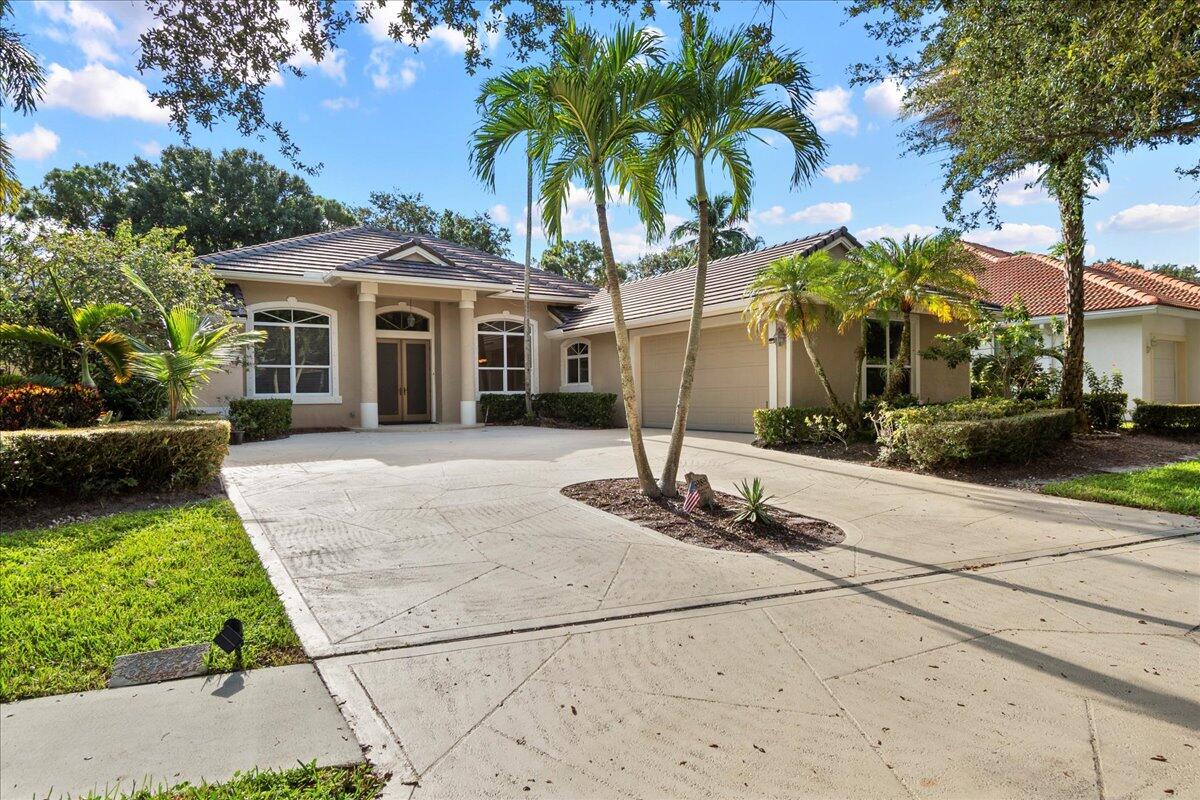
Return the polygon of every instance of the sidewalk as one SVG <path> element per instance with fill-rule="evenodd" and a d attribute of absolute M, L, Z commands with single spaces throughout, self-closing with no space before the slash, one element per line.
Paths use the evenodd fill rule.
<path fill-rule="evenodd" d="M 131 790 L 135 786 L 224 781 L 238 771 L 291 768 L 315 759 L 320 767 L 361 762 L 361 750 L 313 666 L 302 664 L 240 673 L 213 675 L 161 683 L 32 699 L 0 706 L 0 800 L 23 800 Z"/>

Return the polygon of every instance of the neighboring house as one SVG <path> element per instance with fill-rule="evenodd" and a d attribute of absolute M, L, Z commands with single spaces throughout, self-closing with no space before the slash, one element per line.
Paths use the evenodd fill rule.
<path fill-rule="evenodd" d="M 1141 399 L 1153 402 L 1200 403 L 1200 285 L 1110 260 L 1084 268 L 1084 356 L 1099 375 L 1120 370 L 1130 401 Z M 1065 316 L 1065 266 L 1060 260 L 1037 254 L 1016 254 L 964 241 L 983 266 L 980 283 L 993 303 L 1006 304 L 1019 294 L 1035 323 L 1043 324 L 1048 343 L 1056 343 L 1049 329 L 1052 318 Z"/>
<path fill-rule="evenodd" d="M 481 422 L 475 405 L 482 392 L 523 392 L 522 265 L 443 240 L 357 226 L 199 257 L 226 283 L 232 303 L 240 298 L 247 327 L 269 332 L 249 362 L 215 378 L 202 394 L 202 406 L 219 408 L 231 396 L 292 398 L 296 427 L 367 427 L 400 422 Z M 823 405 L 825 400 L 802 347 L 778 340 L 765 346 L 749 339 L 741 315 L 745 289 L 760 268 L 778 257 L 824 249 L 843 255 L 859 243 L 843 228 L 710 263 L 704 327 L 689 423 L 695 429 L 750 431 L 754 408 L 784 405 Z M 608 293 L 535 268 L 532 272 L 533 391 L 621 391 Z M 622 293 L 645 425 L 669 427 L 673 417 L 695 274 L 693 268 L 623 284 Z M 926 400 L 947 400 L 969 393 L 969 371 L 915 358 L 910 373 L 911 390 Z M 817 347 L 836 390 L 848 399 L 852 393 L 858 330 L 843 335 L 827 329 L 817 335 Z M 871 322 L 865 378 L 869 387 L 878 387 L 900 325 L 894 321 L 890 330 Z M 913 354 L 951 327 L 919 314 L 913 341 Z"/>

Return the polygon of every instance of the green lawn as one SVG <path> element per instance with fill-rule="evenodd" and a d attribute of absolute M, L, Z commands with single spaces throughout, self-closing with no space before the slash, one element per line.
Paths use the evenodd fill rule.
<path fill-rule="evenodd" d="M 210 641 L 227 617 L 241 618 L 246 630 L 245 666 L 249 668 L 293 663 L 305 660 L 299 642 L 232 506 L 222 499 L 167 509 L 122 513 L 78 524 L 0 534 L 0 701 L 102 688 L 117 655 Z M 233 658 L 216 649 L 209 665 L 215 671 L 232 669 Z"/>
<path fill-rule="evenodd" d="M 281 772 L 267 771 L 236 776 L 227 783 L 196 786 L 185 784 L 168 789 L 154 790 L 140 790 L 120 797 L 124 800 L 366 800 L 377 797 L 384 784 L 365 764 L 350 768 L 319 768 L 309 765 Z M 112 800 L 108 796 L 94 795 L 85 800 Z"/>
<path fill-rule="evenodd" d="M 1042 492 L 1058 496 L 1200 516 L 1200 459 L 1132 472 L 1095 475 L 1049 484 L 1043 487 Z"/>

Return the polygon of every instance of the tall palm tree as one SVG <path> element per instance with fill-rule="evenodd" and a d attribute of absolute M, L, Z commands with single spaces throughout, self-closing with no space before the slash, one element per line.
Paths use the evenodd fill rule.
<path fill-rule="evenodd" d="M 168 310 L 147 285 L 132 269 L 125 267 L 123 271 L 129 281 L 152 301 L 161 315 L 167 347 L 157 352 L 141 342 L 134 341 L 137 350 L 132 365 L 133 371 L 139 375 L 161 383 L 166 390 L 168 401 L 168 418 L 175 422 L 180 411 L 194 407 L 198 388 L 209 381 L 209 374 L 243 353 L 244 349 L 265 339 L 265 331 L 242 332 L 236 324 L 218 324 L 212 319 L 187 306 L 176 306 Z"/>
<path fill-rule="evenodd" d="M 839 274 L 844 263 L 825 251 L 819 251 L 806 255 L 793 255 L 776 260 L 760 271 L 747 289 L 748 304 L 743 315 L 749 332 L 765 345 L 780 328 L 789 339 L 800 339 L 834 414 L 849 426 L 857 428 L 858 422 L 852 410 L 841 401 L 832 386 L 812 341 L 812 335 L 826 323 L 839 321 L 843 308 L 843 285 Z"/>
<path fill-rule="evenodd" d="M 826 146 L 805 111 L 812 89 L 808 70 L 795 52 L 766 51 L 742 28 L 727 34 L 711 33 L 707 16 L 685 14 L 681 18 L 681 47 L 676 63 L 684 84 L 662 104 L 656 147 L 668 184 L 674 184 L 678 162 L 690 166 L 694 175 L 697 218 L 697 265 L 689 329 L 669 449 L 660 481 L 660 490 L 671 497 L 676 494 L 676 483 L 699 349 L 708 261 L 713 248 L 713 218 L 745 219 L 755 178 L 745 145 L 761 131 L 779 134 L 791 145 L 793 160 L 792 187 L 809 181 L 823 160 Z M 717 162 L 733 184 L 727 216 L 710 204 L 706 186 L 706 163 Z"/>
<path fill-rule="evenodd" d="M 736 216 L 732 213 L 733 197 L 730 193 L 719 193 L 709 201 L 707 219 L 710 241 L 709 258 L 715 259 L 750 251 L 762 245 L 762 237 L 752 237 L 743 226 L 748 220 L 749 209 L 745 207 Z M 699 202 L 694 194 L 687 201 L 694 217 L 678 225 L 671 232 L 671 242 L 682 242 L 696 250 L 700 235 Z"/>
<path fill-rule="evenodd" d="M 976 312 L 975 301 L 982 293 L 974 277 L 975 260 L 956 238 L 947 234 L 922 237 L 907 235 L 900 241 L 887 237 L 869 243 L 849 255 L 855 270 L 866 282 L 848 316 L 863 319 L 874 314 L 888 321 L 893 313 L 901 314 L 902 329 L 898 355 L 889 368 L 883 396 L 887 401 L 899 394 L 905 380 L 911 349 L 912 314 L 918 312 L 933 314 L 942 322 L 972 319 Z"/>
<path fill-rule="evenodd" d="M 471 158 L 477 177 L 494 190 L 496 159 L 515 140 L 524 134 L 526 154 L 526 224 L 523 293 L 524 314 L 524 382 L 526 415 L 533 416 L 532 395 L 532 332 L 530 320 L 530 286 L 535 159 L 534 137 L 547 129 L 550 119 L 550 107 L 546 91 L 546 71 L 539 66 L 508 70 L 484 83 L 477 100 L 483 119 L 473 138 Z"/>
<path fill-rule="evenodd" d="M 47 273 L 73 331 L 69 337 L 64 337 L 41 325 L 20 325 L 12 323 L 0 323 L 0 341 L 13 341 L 53 347 L 77 353 L 80 365 L 80 384 L 95 389 L 95 382 L 91 374 L 89 356 L 96 353 L 108 367 L 116 383 L 126 383 L 131 376 L 130 365 L 134 346 L 127 336 L 111 329 L 112 324 L 119 320 L 134 316 L 136 312 L 129 306 L 117 303 L 87 303 L 78 307 L 74 306 L 66 294 L 53 268 L 47 265 Z"/>
<path fill-rule="evenodd" d="M 541 190 L 543 226 L 551 237 L 562 238 L 562 215 L 575 181 L 579 181 L 595 205 L 606 278 L 606 288 L 611 303 L 621 379 L 621 392 L 640 488 L 649 497 L 660 495 L 645 452 L 630 355 L 629 337 L 621 297 L 619 272 L 614 256 L 607 211 L 607 200 L 612 179 L 617 193 L 627 198 L 637 211 L 651 240 L 665 233 L 656 163 L 639 141 L 654 130 L 657 106 L 678 90 L 680 82 L 675 68 L 665 65 L 659 34 L 630 25 L 618 27 L 611 36 L 601 37 L 569 17 L 553 39 L 555 59 L 548 71 L 546 86 L 553 113 L 545 132 L 534 136 L 534 151 L 547 160 Z"/>

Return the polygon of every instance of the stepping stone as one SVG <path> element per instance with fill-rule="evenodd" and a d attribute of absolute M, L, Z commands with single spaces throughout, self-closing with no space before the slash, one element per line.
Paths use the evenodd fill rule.
<path fill-rule="evenodd" d="M 123 655 L 116 658 L 108 684 L 109 688 L 160 682 L 205 674 L 207 670 L 204 660 L 211 647 L 209 643 L 204 643 L 154 651 Z"/>

